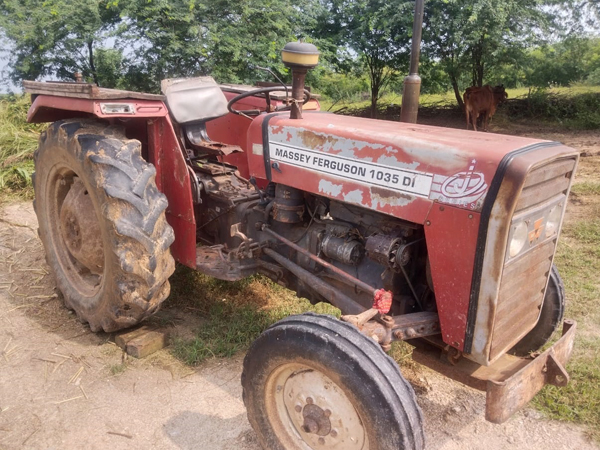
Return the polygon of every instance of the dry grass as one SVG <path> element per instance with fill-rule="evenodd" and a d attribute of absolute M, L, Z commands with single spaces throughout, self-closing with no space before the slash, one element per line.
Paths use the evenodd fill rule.
<path fill-rule="evenodd" d="M 11 96 L 0 99 L 0 201 L 21 198 L 33 198 L 33 193 L 30 176 L 33 171 L 33 153 L 36 149 L 40 131 L 45 128 L 45 124 L 27 124 L 26 119 L 27 111 L 30 105 L 29 94 L 20 96 Z"/>

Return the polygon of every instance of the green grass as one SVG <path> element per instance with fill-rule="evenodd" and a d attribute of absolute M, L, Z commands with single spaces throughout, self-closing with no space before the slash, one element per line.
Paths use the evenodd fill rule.
<path fill-rule="evenodd" d="M 26 116 L 30 103 L 28 94 L 21 96 L 8 96 L 0 99 L 0 201 L 12 198 L 32 198 L 33 194 L 30 177 L 33 170 L 33 153 L 37 146 L 39 134 L 45 125 L 26 123 Z"/>
<path fill-rule="evenodd" d="M 585 181 L 583 182 L 574 184 L 572 188 L 572 192 L 579 195 L 600 195 L 600 182 Z"/>
<path fill-rule="evenodd" d="M 422 94 L 420 97 L 420 105 L 428 107 L 437 106 L 445 107 L 457 105 L 455 95 L 450 91 L 443 94 Z M 594 93 L 600 95 L 600 86 L 576 85 L 568 87 L 557 87 L 545 90 L 546 92 L 567 97 L 572 97 L 577 95 Z M 358 101 L 341 101 L 332 106 L 332 101 L 326 97 L 319 99 L 322 110 L 328 110 L 331 106 L 333 112 L 344 107 L 353 110 L 358 110 L 370 107 L 370 98 Z M 386 93 L 379 101 L 380 105 L 401 105 L 402 101 L 402 97 L 401 93 Z M 522 98 L 528 97 L 534 90 L 527 87 L 506 89 L 509 99 Z"/>
<path fill-rule="evenodd" d="M 586 340 L 578 336 L 576 342 L 576 347 L 572 360 L 567 368 L 571 378 L 569 384 L 565 387 L 546 386 L 533 400 L 533 404 L 539 409 L 545 412 L 549 417 L 554 419 L 573 422 L 586 425 L 590 436 L 596 440 L 600 440 L 600 388 L 600 356 L 597 351 L 600 346 L 600 339 L 590 339 Z"/>
<path fill-rule="evenodd" d="M 574 353 L 567 369 L 571 377 L 570 383 L 564 389 L 548 385 L 534 398 L 533 404 L 548 414 L 551 418 L 579 423 L 587 425 L 591 436 L 600 441 L 600 306 L 598 302 L 600 298 L 600 219 L 592 218 L 578 221 L 565 226 L 556 258 L 556 262 L 564 282 L 568 300 L 566 316 L 577 320 L 579 329 L 576 337 Z M 595 183 L 580 183 L 576 189 L 588 192 L 591 188 L 594 192 L 598 187 Z"/>
<path fill-rule="evenodd" d="M 114 364 L 109 367 L 109 372 L 110 370 L 111 375 L 115 376 L 119 375 L 125 371 L 127 367 L 127 363 L 117 363 L 119 364 Z"/>
<path fill-rule="evenodd" d="M 532 89 L 528 88 L 506 89 L 510 100 L 498 110 L 497 119 L 507 123 L 520 121 L 528 124 L 534 119 L 536 123 L 551 126 L 558 126 L 570 129 L 600 129 L 600 86 L 575 85 L 571 87 L 561 87 L 545 89 Z M 335 103 L 323 97 L 320 101 L 323 110 L 329 110 L 343 114 L 366 117 L 370 116 L 370 100 L 348 100 Z M 462 116 L 462 112 L 458 109 L 456 100 L 453 92 L 435 95 L 423 94 L 420 98 L 421 114 L 425 113 L 426 108 L 435 113 L 435 108 L 443 108 L 457 117 Z M 398 120 L 402 101 L 401 93 L 386 93 L 378 103 L 378 117 L 393 120 Z"/>
<path fill-rule="evenodd" d="M 319 101 L 322 110 L 330 110 L 334 112 L 344 108 L 343 112 L 358 110 L 369 108 L 371 103 L 370 98 L 358 101 L 341 101 L 334 104 L 331 100 L 326 97 L 322 97 Z M 452 91 L 444 94 L 425 94 L 420 96 L 420 106 L 452 106 L 456 105 L 456 100 Z M 380 109 L 390 105 L 401 105 L 403 96 L 399 93 L 387 93 L 378 102 Z"/>
<path fill-rule="evenodd" d="M 168 303 L 170 307 L 191 309 L 204 320 L 192 340 L 176 339 L 172 346 L 173 354 L 187 364 L 196 365 L 209 358 L 232 356 L 248 347 L 268 326 L 289 315 L 312 311 L 323 314 L 338 314 L 337 310 L 326 304 L 311 305 L 306 299 L 299 299 L 292 292 L 277 285 L 262 276 L 253 276 L 234 283 L 221 281 L 204 275 L 183 266 L 179 266 L 171 281 L 172 293 Z"/>
<path fill-rule="evenodd" d="M 581 84 L 577 84 L 567 87 L 557 87 L 549 88 L 547 91 L 554 94 L 568 96 L 573 96 L 582 94 L 595 93 L 600 93 L 600 86 L 592 86 Z M 531 93 L 530 88 L 526 87 L 519 88 L 511 89 L 506 89 L 509 96 L 509 98 L 513 98 L 526 97 Z"/>

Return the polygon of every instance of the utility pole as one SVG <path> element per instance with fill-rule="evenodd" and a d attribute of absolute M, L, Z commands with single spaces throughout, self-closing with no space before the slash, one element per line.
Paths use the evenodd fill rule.
<path fill-rule="evenodd" d="M 411 123 L 416 123 L 418 113 L 421 79 L 418 73 L 423 20 L 424 10 L 424 0 L 415 0 L 415 12 L 414 16 L 412 40 L 411 55 L 409 75 L 404 80 L 400 121 Z"/>

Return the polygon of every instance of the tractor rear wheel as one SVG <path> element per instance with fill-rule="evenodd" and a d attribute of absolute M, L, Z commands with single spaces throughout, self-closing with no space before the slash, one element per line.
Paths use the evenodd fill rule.
<path fill-rule="evenodd" d="M 173 231 L 166 221 L 165 214 L 167 200 L 155 185 L 155 168 L 141 157 L 141 142 L 127 139 L 120 128 L 93 121 L 65 120 L 53 124 L 40 136 L 39 147 L 34 156 L 35 168 L 33 179 L 35 194 L 34 207 L 39 223 L 38 232 L 46 251 L 46 257 L 67 306 L 73 309 L 81 320 L 88 323 L 92 330 L 110 332 L 134 325 L 156 311 L 169 294 L 170 288 L 168 279 L 174 270 L 174 263 L 169 248 L 174 239 Z"/>
<path fill-rule="evenodd" d="M 286 318 L 267 329 L 253 344 L 245 357 L 242 377 L 243 395 L 249 418 L 263 448 L 271 450 L 423 450 L 424 442 L 422 416 L 412 388 L 402 376 L 396 363 L 386 355 L 375 341 L 363 335 L 355 328 L 332 317 L 313 314 L 304 314 Z"/>
<path fill-rule="evenodd" d="M 510 353 L 519 356 L 526 356 L 540 349 L 549 341 L 551 337 L 563 321 L 565 308 L 565 291 L 563 283 L 556 266 L 553 264 L 551 270 L 547 288 L 538 322 L 534 328 L 526 335 L 511 349 Z"/>

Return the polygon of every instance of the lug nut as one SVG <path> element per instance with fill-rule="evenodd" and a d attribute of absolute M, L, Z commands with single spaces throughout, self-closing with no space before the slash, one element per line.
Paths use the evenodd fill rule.
<path fill-rule="evenodd" d="M 299 413 L 302 411 L 302 406 L 300 405 L 296 405 L 295 407 L 295 411 Z"/>
<path fill-rule="evenodd" d="M 323 439 L 322 437 L 318 439 L 318 443 L 321 445 L 324 445 L 325 443 L 324 437 Z"/>
<path fill-rule="evenodd" d="M 313 404 L 313 399 L 311 397 L 307 397 L 306 399 L 306 403 L 310 405 L 311 404 Z"/>
<path fill-rule="evenodd" d="M 306 433 L 317 433 L 319 430 L 319 426 L 317 422 L 307 417 L 306 417 L 304 421 L 304 423 L 303 428 Z"/>
<path fill-rule="evenodd" d="M 337 433 L 338 434 L 336 430 L 334 429 L 332 429 L 330 433 L 330 436 L 334 438 L 337 437 Z"/>

